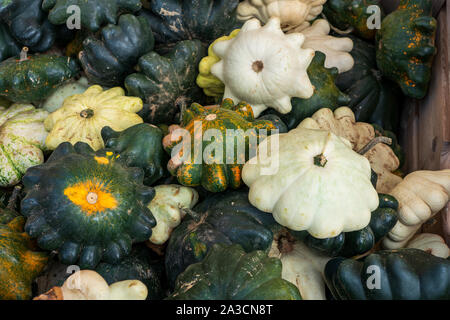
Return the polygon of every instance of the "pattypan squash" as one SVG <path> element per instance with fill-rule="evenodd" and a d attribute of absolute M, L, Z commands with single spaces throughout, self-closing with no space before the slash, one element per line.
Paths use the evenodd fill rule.
<path fill-rule="evenodd" d="M 442 237 L 436 234 L 426 233 L 421 233 L 412 238 L 407 244 L 406 248 L 413 248 L 422 250 L 440 258 L 447 259 L 450 255 L 450 249 L 447 245 Z"/>

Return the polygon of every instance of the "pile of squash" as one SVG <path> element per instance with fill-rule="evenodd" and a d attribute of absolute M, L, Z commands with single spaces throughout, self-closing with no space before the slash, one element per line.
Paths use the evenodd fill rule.
<path fill-rule="evenodd" d="M 403 172 L 404 154 L 397 138 L 402 101 L 407 97 L 422 99 L 427 94 L 434 55 L 437 20 L 432 17 L 430 0 L 401 0 L 397 9 L 387 15 L 378 0 L 126 0 L 18 0 L 0 2 L 0 299 L 72 300 L 243 299 L 259 300 L 342 299 L 450 299 L 450 248 L 438 234 L 417 234 L 423 224 L 444 208 L 450 199 L 450 170 Z M 380 28 L 371 28 L 373 6 L 379 7 Z"/>

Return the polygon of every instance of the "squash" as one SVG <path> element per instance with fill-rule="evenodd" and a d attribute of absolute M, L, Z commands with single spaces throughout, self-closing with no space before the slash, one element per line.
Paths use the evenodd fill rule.
<path fill-rule="evenodd" d="M 310 21 L 313 21 L 322 12 L 323 6 L 326 0 L 265 0 L 261 1 L 255 0 L 245 0 L 240 3 L 237 9 L 237 18 L 244 21 L 254 18 L 256 18 L 265 23 L 272 17 L 276 16 L 280 18 L 282 28 L 284 32 L 292 31 L 299 32 L 310 26 Z"/>
<path fill-rule="evenodd" d="M 246 22 L 239 33 L 234 38 L 216 43 L 213 47 L 213 51 L 221 60 L 212 66 L 211 73 L 222 81 L 225 85 L 224 98 L 230 98 L 236 101 L 245 101 L 252 106 L 255 117 L 259 116 L 262 112 L 270 106 L 281 113 L 287 113 L 292 110 L 291 97 L 297 97 L 307 99 L 313 95 L 313 88 L 307 73 L 307 69 L 314 56 L 314 50 L 301 48 L 305 38 L 301 33 L 286 35 L 281 31 L 279 18 L 273 16 L 263 28 L 257 19 L 253 19 Z M 240 81 L 242 76 L 246 81 Z M 238 73 L 241 77 L 235 77 Z"/>
<path fill-rule="evenodd" d="M 436 234 L 423 233 L 417 235 L 412 239 L 407 244 L 406 248 L 413 248 L 422 250 L 435 256 L 440 258 L 447 259 L 450 255 L 450 250 L 442 237 Z"/>
<path fill-rule="evenodd" d="M 23 232 L 23 226 L 26 220 L 22 217 L 17 217 L 5 225 L 0 224 L 0 300 L 27 300 L 32 297 L 31 286 L 34 279 L 42 272 L 46 265 L 48 257 L 46 253 L 36 251 L 31 240 L 26 233 Z"/>
<path fill-rule="evenodd" d="M 250 189 L 249 196 L 250 203 L 262 211 L 271 213 L 278 223 L 292 230 L 297 231 L 307 230 L 313 237 L 321 239 L 336 237 L 342 232 L 357 231 L 369 225 L 371 214 L 379 205 L 378 195 L 371 182 L 371 170 L 369 161 L 365 158 L 352 150 L 350 142 L 327 131 L 313 130 L 300 127 L 285 134 L 272 135 L 259 144 L 257 155 L 244 165 L 241 178 Z"/>
<path fill-rule="evenodd" d="M 76 76 L 79 72 L 79 67 L 76 61 L 67 57 L 47 55 L 30 55 L 24 60 L 18 60 L 15 58 L 10 58 L 0 63 L 0 95 L 13 102 L 25 103 L 36 102 L 44 100 L 55 91 L 57 87 L 61 85 L 66 81 Z"/>
<path fill-rule="evenodd" d="M 438 171 L 416 171 L 409 174 L 392 190 L 388 193 L 395 197 L 399 203 L 399 220 L 383 241 L 383 246 L 387 249 L 395 249 L 404 247 L 414 234 L 419 230 L 423 223 L 432 217 L 446 206 L 450 198 L 450 169 Z"/>
<path fill-rule="evenodd" d="M 338 37 L 330 36 L 330 25 L 325 19 L 318 19 L 309 27 L 301 32 L 305 36 L 305 40 L 303 44 L 303 48 L 307 48 L 322 52 L 326 55 L 325 66 L 327 68 L 336 67 L 340 73 L 342 73 L 351 70 L 354 64 L 354 61 L 350 53 L 353 47 L 353 41 L 349 38 Z"/>
<path fill-rule="evenodd" d="M 402 249 L 394 250 L 379 251 L 368 256 L 362 261 L 340 258 L 330 259 L 325 268 L 325 275 L 327 284 L 335 299 L 344 300 L 436 300 L 441 299 L 446 300 L 450 299 L 450 261 L 436 257 L 418 249 Z"/>
<path fill-rule="evenodd" d="M 380 21 L 384 18 L 385 14 L 380 2 L 380 0 L 328 0 L 323 7 L 323 12 L 329 22 L 335 27 L 346 31 L 341 31 L 347 33 L 353 32 L 357 36 L 364 39 L 370 40 L 374 39 L 377 31 L 376 27 L 370 30 L 369 26 L 370 18 L 374 13 L 373 11 L 368 12 L 369 6 L 377 6 L 380 14 Z"/>
<path fill-rule="evenodd" d="M 76 94 L 66 99 L 62 107 L 49 115 L 44 124 L 46 129 L 49 133 L 45 142 L 46 146 L 51 150 L 57 149 L 58 145 L 64 142 L 69 142 L 73 144 L 77 142 L 85 142 L 95 150 L 99 150 L 105 146 L 101 136 L 101 131 L 103 127 L 108 126 L 117 131 L 122 131 L 132 126 L 143 122 L 142 118 L 135 113 L 142 109 L 143 103 L 141 99 L 136 97 L 126 97 L 123 89 L 119 87 L 114 88 L 104 91 L 99 85 L 94 85 L 89 88 L 82 94 Z"/>
<path fill-rule="evenodd" d="M 295 98 L 291 99 L 292 107 L 292 111 L 286 114 L 281 114 L 271 110 L 265 111 L 268 113 L 275 113 L 284 121 L 289 129 L 297 127 L 300 122 L 306 118 L 311 116 L 318 110 L 325 106 L 333 110 L 341 106 L 345 106 L 350 102 L 350 98 L 336 87 L 335 80 L 338 74 L 337 68 L 328 68 L 324 67 L 325 57 L 323 53 L 318 51 L 307 70 L 309 77 L 314 88 L 314 93 L 312 97 L 308 99 L 303 99 Z"/>
<path fill-rule="evenodd" d="M 166 159 L 166 155 L 162 145 L 163 133 L 161 129 L 153 125 L 145 123 L 141 123 L 119 132 L 115 131 L 109 127 L 104 127 L 101 130 L 101 135 L 106 148 L 120 155 L 119 161 L 123 161 L 124 165 L 132 167 L 138 167 L 144 169 L 144 184 L 150 186 L 163 176 L 165 172 Z"/>
<path fill-rule="evenodd" d="M 45 11 L 49 11 L 48 16 L 49 21 L 53 24 L 58 25 L 66 24 L 67 20 L 74 13 L 69 8 L 74 5 L 80 7 L 81 17 L 81 25 L 82 29 L 87 29 L 94 32 L 98 31 L 100 27 L 108 23 L 111 24 L 116 24 L 118 16 L 120 12 L 136 12 L 141 9 L 142 5 L 140 0 L 98 0 L 94 1 L 74 0 L 42 0 L 42 7 Z"/>
<path fill-rule="evenodd" d="M 179 225 L 186 214 L 184 210 L 189 210 L 193 208 L 198 201 L 199 196 L 196 190 L 191 188 L 177 185 L 160 185 L 155 187 L 155 196 L 148 206 L 148 207 L 156 219 L 156 227 L 153 228 L 151 237 L 149 241 L 155 244 L 160 245 L 164 244 L 169 238 L 174 228 L 175 228 Z"/>
<path fill-rule="evenodd" d="M 94 83 L 105 86 L 110 87 L 122 84 L 127 75 L 131 74 L 140 57 L 153 50 L 154 44 L 154 38 L 148 21 L 142 17 L 137 17 L 130 14 L 121 15 L 117 25 L 110 24 L 102 28 L 100 32 L 101 36 L 88 36 L 83 42 L 83 50 L 78 55 L 85 73 L 89 80 Z"/>
<path fill-rule="evenodd" d="M 247 253 L 256 250 L 268 250 L 272 243 L 273 235 L 271 229 L 275 223 L 272 217 L 256 209 L 248 202 L 247 193 L 240 191 L 232 191 L 211 196 L 196 206 L 173 231 L 170 238 L 166 249 L 165 260 L 166 271 L 169 287 L 173 288 L 176 278 L 190 265 L 202 261 L 214 244 L 223 244 L 227 245 L 238 244 L 242 246 Z"/>
<path fill-rule="evenodd" d="M 68 83 L 64 84 L 56 89 L 40 106 L 43 109 L 50 113 L 54 112 L 63 106 L 64 100 L 69 97 L 76 94 L 81 94 L 85 92 L 89 87 L 87 78 L 83 77 L 76 81 L 69 81 Z"/>
<path fill-rule="evenodd" d="M 173 294 L 167 299 L 172 300 L 302 300 L 298 290 L 294 285 L 281 278 L 282 269 L 281 260 L 274 258 L 269 258 L 264 251 L 255 251 L 247 253 L 238 245 L 227 246 L 215 244 L 202 262 L 189 266 L 177 279 L 176 286 Z"/>
<path fill-rule="evenodd" d="M 31 104 L 15 104 L 6 109 L 0 108 L 0 186 L 5 187 L 12 186 L 20 182 L 22 177 L 28 168 L 43 163 L 44 159 L 43 150 L 46 149 L 44 145 L 47 133 L 44 127 L 44 122 L 48 115 L 47 111 L 41 110 L 36 110 Z"/>
<path fill-rule="evenodd" d="M 380 134 L 384 134 L 384 131 L 380 132 L 368 123 L 356 122 L 354 113 L 348 107 L 342 107 L 335 110 L 334 113 L 329 109 L 325 108 L 318 111 L 310 118 L 307 118 L 300 123 L 298 127 L 310 129 L 314 129 L 327 130 L 351 142 L 353 150 L 360 151 Z M 378 143 L 363 154 L 369 161 L 372 169 L 376 172 L 378 178 L 376 186 L 377 191 L 381 193 L 387 193 L 393 189 L 398 183 L 402 181 L 402 178 L 393 173 L 400 168 L 400 161 L 391 147 L 382 143 Z M 393 144 L 398 148 L 398 144 L 393 139 Z"/>
<path fill-rule="evenodd" d="M 58 250 L 60 261 L 65 264 L 77 264 L 82 268 L 92 269 L 101 261 L 117 263 L 130 252 L 132 243 L 146 241 L 151 235 L 151 229 L 156 225 L 155 220 L 147 206 L 154 196 L 154 189 L 142 185 L 144 175 L 142 169 L 126 167 L 116 160 L 118 156 L 111 152 L 100 151 L 96 153 L 86 144 L 80 142 L 73 146 L 69 143 L 62 143 L 44 164 L 29 169 L 23 178 L 26 195 L 21 204 L 21 213 L 28 217 L 25 229 L 28 234 L 37 240 L 38 245 L 45 250 Z"/>
<path fill-rule="evenodd" d="M 20 51 L 20 47 L 19 45 L 15 40 L 9 33 L 9 31 L 8 27 L 4 24 L 0 24 L 0 62 L 8 58 L 19 55 Z"/>
<path fill-rule="evenodd" d="M 376 124 L 387 130 L 396 132 L 399 127 L 400 113 L 400 109 L 402 94 L 400 89 L 397 84 L 383 77 L 376 64 L 375 46 L 372 44 L 350 35 L 354 45 L 351 54 L 355 62 L 354 67 L 350 70 L 337 76 L 336 81 L 336 86 L 350 97 L 350 101 L 347 106 L 351 108 L 355 114 L 356 121 L 358 121 Z"/>
<path fill-rule="evenodd" d="M 64 283 L 62 287 L 55 287 L 46 293 L 34 298 L 33 300 L 145 300 L 147 296 L 148 291 L 144 283 L 138 280 L 127 280 L 114 283 L 110 285 L 95 271 L 87 270 L 81 270 L 70 276 Z"/>
<path fill-rule="evenodd" d="M 398 203 L 396 199 L 389 195 L 379 194 L 379 206 L 376 210 L 372 212 L 370 222 L 368 226 L 361 230 L 346 233 L 342 233 L 336 237 L 325 239 L 317 239 L 309 235 L 304 239 L 304 243 L 309 247 L 326 255 L 332 257 L 336 256 L 347 257 L 352 257 L 361 255 L 366 253 L 373 249 L 377 243 L 381 241 L 395 225 L 398 220 L 397 212 L 398 208 Z"/>
<path fill-rule="evenodd" d="M 393 12 L 385 17 L 381 25 L 381 29 L 377 31 L 376 38 L 376 54 L 377 66 L 385 76 L 398 84 L 406 96 L 418 99 L 424 98 L 427 92 L 431 74 L 431 69 L 434 57 L 437 51 L 435 44 L 435 40 L 437 24 L 436 19 L 432 17 L 432 1 L 422 0 L 400 0 L 398 8 Z"/>
<path fill-rule="evenodd" d="M 143 10 L 145 14 L 148 18 L 156 40 L 158 47 L 170 48 L 179 41 L 188 40 L 198 40 L 205 44 L 209 44 L 219 37 L 229 33 L 233 30 L 240 27 L 243 24 L 237 20 L 236 13 L 236 9 L 239 3 L 239 0 L 177 0 L 151 0 L 148 5 L 148 10 Z"/>
<path fill-rule="evenodd" d="M 224 99 L 221 105 L 206 107 L 194 103 L 183 115 L 181 126 L 173 125 L 169 127 L 169 134 L 163 139 L 163 145 L 166 151 L 172 155 L 167 167 L 170 173 L 177 177 L 179 183 L 186 186 L 202 186 L 210 192 L 220 192 L 225 190 L 229 187 L 235 189 L 241 187 L 241 169 L 249 156 L 247 150 L 254 151 L 259 139 L 263 134 L 267 135 L 269 130 L 276 130 L 271 121 L 263 120 L 254 121 L 252 107 L 244 102 L 236 105 L 229 99 Z M 213 133 L 214 139 L 208 135 Z M 235 146 L 230 152 L 230 146 Z M 179 135 L 181 131 L 183 135 Z"/>
<path fill-rule="evenodd" d="M 199 40 L 192 41 L 182 41 L 178 43 L 166 55 L 160 55 L 155 52 L 151 52 L 143 56 L 139 59 L 137 67 L 138 73 L 131 74 L 125 80 L 125 84 L 128 94 L 142 98 L 148 106 L 145 110 L 144 120 L 150 123 L 156 124 L 177 122 L 174 117 L 181 112 L 191 103 L 202 99 L 202 93 L 200 88 L 196 86 L 195 81 L 198 74 L 197 67 L 201 58 L 205 55 L 205 50 Z"/>
<path fill-rule="evenodd" d="M 203 89 L 205 95 L 213 97 L 222 97 L 225 89 L 223 82 L 211 73 L 211 69 L 214 64 L 220 61 L 220 59 L 214 52 L 213 48 L 216 43 L 232 39 L 239 33 L 240 29 L 236 29 L 231 32 L 228 36 L 223 36 L 217 39 L 209 45 L 208 50 L 208 54 L 206 57 L 202 58 L 199 64 L 199 74 L 196 80 L 197 85 Z"/>

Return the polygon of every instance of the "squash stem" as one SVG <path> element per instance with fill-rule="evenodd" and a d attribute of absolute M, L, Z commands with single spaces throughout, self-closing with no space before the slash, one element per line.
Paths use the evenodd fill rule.
<path fill-rule="evenodd" d="M 15 186 L 12 194 L 9 200 L 8 199 L 7 209 L 14 210 L 15 210 L 17 200 L 21 191 L 22 187 L 20 186 Z"/>
<path fill-rule="evenodd" d="M 20 53 L 20 58 L 19 62 L 22 62 L 27 60 L 28 58 L 27 54 L 29 50 L 28 47 L 23 47 Z"/>
<path fill-rule="evenodd" d="M 385 143 L 383 144 L 391 145 L 392 143 L 392 139 L 384 136 L 380 136 L 373 139 L 361 149 L 357 152 L 361 155 L 363 155 L 365 154 L 371 149 L 375 146 L 380 143 Z"/>

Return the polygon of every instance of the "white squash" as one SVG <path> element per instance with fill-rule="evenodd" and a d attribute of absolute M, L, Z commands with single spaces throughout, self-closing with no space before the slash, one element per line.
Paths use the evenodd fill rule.
<path fill-rule="evenodd" d="M 281 31 L 279 18 L 275 17 L 269 20 L 265 26 L 261 27 L 259 20 L 253 19 L 246 22 L 239 33 L 233 39 L 217 42 L 213 47 L 213 51 L 221 60 L 212 66 L 211 73 L 222 81 L 225 86 L 224 98 L 231 98 L 234 102 L 245 101 L 251 105 L 255 116 L 258 117 L 262 111 L 271 107 L 284 114 L 292 110 L 291 97 L 310 98 L 314 90 L 307 74 L 307 69 L 314 56 L 314 50 L 301 48 L 305 37 L 299 33 L 286 35 Z"/>
<path fill-rule="evenodd" d="M 309 48 L 324 53 L 326 57 L 325 63 L 325 67 L 328 68 L 336 67 L 340 73 L 346 72 L 353 68 L 354 60 L 350 53 L 353 48 L 353 42 L 350 38 L 344 37 L 334 37 L 329 35 L 330 29 L 330 25 L 327 20 L 319 19 L 314 22 L 312 26 L 302 31 L 302 33 L 305 37 L 305 41 L 303 45 L 304 48 Z"/>
<path fill-rule="evenodd" d="M 64 100 L 69 97 L 76 94 L 80 94 L 86 91 L 89 86 L 87 78 L 83 77 L 77 81 L 71 82 L 65 84 L 60 87 L 54 92 L 42 103 L 41 108 L 51 113 L 57 110 L 62 107 Z"/>
<path fill-rule="evenodd" d="M 321 239 L 335 237 L 341 233 L 359 230 L 365 227 L 369 224 L 372 212 L 378 207 L 379 201 L 378 195 L 371 183 L 371 170 L 369 161 L 365 158 L 352 150 L 350 142 L 327 131 L 297 128 L 285 134 L 272 135 L 258 145 L 257 156 L 251 159 L 243 166 L 242 180 L 249 186 L 249 201 L 261 211 L 270 212 L 278 223 L 290 229 L 298 231 L 307 230 L 313 237 Z M 271 162 L 273 170 L 271 173 L 268 166 Z"/>
<path fill-rule="evenodd" d="M 41 164 L 44 160 L 43 150 L 45 149 L 44 144 L 47 136 L 47 132 L 44 127 L 44 122 L 49 113 L 40 109 L 35 109 L 33 105 L 29 104 L 15 104 L 6 109 L 0 107 L 0 187 L 7 187 L 19 183 L 22 177 L 28 168 Z"/>
<path fill-rule="evenodd" d="M 391 191 L 388 193 L 395 197 L 399 203 L 399 220 L 383 241 L 383 246 L 388 249 L 396 249 L 404 247 L 407 243 L 420 228 L 422 224 L 432 217 L 446 206 L 450 197 L 450 169 L 438 171 L 418 171 L 411 173 Z"/>
<path fill-rule="evenodd" d="M 173 229 L 178 226 L 185 215 L 184 209 L 190 209 L 194 207 L 198 200 L 198 194 L 195 189 L 178 185 L 161 185 L 155 187 L 155 196 L 148 206 L 157 222 L 156 226 L 152 230 L 152 234 L 149 242 L 160 245 L 164 243 L 168 240 Z"/>
<path fill-rule="evenodd" d="M 414 248 L 422 250 L 427 252 L 433 255 L 441 258 L 446 259 L 450 256 L 450 250 L 442 237 L 436 234 L 426 233 L 422 233 L 424 234 L 419 234 L 409 241 L 406 248 Z"/>
<path fill-rule="evenodd" d="M 333 133 L 350 141 L 352 145 L 353 150 L 358 151 L 365 147 L 371 141 L 375 138 L 375 131 L 372 125 L 364 122 L 356 122 L 355 116 L 352 110 L 347 107 L 340 107 L 333 112 L 327 108 L 323 108 L 314 113 L 312 117 L 303 120 L 298 127 L 331 131 Z M 376 188 L 379 193 L 387 193 L 403 180 L 402 178 L 392 173 L 398 169 L 400 164 L 399 160 L 391 148 L 387 144 L 379 143 L 368 151 L 364 155 L 369 161 L 373 170 L 377 173 L 378 179 Z"/>
<path fill-rule="evenodd" d="M 310 26 L 309 22 L 315 19 L 323 11 L 323 5 L 327 0 L 245 0 L 238 5 L 237 12 L 237 18 L 244 21 L 254 18 L 256 18 L 265 24 L 271 17 L 276 17 L 280 18 L 282 28 L 284 32 L 291 30 L 300 31 Z"/>

